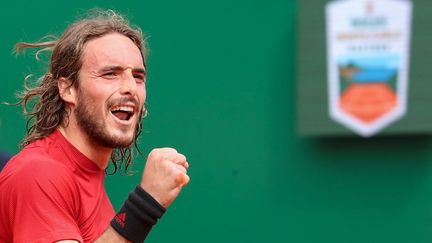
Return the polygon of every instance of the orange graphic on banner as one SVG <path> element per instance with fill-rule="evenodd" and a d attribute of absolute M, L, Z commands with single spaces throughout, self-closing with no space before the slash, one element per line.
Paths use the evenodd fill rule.
<path fill-rule="evenodd" d="M 351 115 L 365 123 L 370 123 L 381 117 L 389 112 L 397 106 L 397 96 L 387 84 L 383 83 L 354 83 L 347 88 L 342 95 L 339 101 L 340 108 L 345 112 Z"/>

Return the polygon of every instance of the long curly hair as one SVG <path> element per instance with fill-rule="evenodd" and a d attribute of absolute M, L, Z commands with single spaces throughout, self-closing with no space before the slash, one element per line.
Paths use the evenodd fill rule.
<path fill-rule="evenodd" d="M 51 40 L 32 43 L 22 42 L 16 44 L 15 49 L 17 53 L 28 48 L 40 48 L 36 53 L 36 60 L 40 52 L 45 51 L 52 51 L 51 58 L 48 71 L 41 77 L 37 80 L 36 85 L 29 86 L 28 81 L 31 76 L 27 76 L 24 81 L 24 90 L 16 96 L 20 99 L 15 105 L 21 105 L 24 113 L 27 117 L 27 134 L 19 145 L 23 147 L 34 141 L 45 137 L 52 133 L 55 129 L 61 125 L 67 125 L 69 116 L 69 112 L 60 96 L 57 84 L 57 80 L 62 77 L 71 81 L 71 85 L 75 87 L 79 87 L 79 74 L 82 64 L 82 54 L 86 43 L 91 40 L 105 35 L 111 33 L 118 33 L 130 38 L 139 49 L 144 63 L 145 63 L 147 52 L 146 44 L 141 30 L 137 27 L 132 27 L 124 17 L 111 10 L 104 10 L 95 9 L 88 12 L 87 17 L 77 21 L 69 26 L 57 40 Z M 124 148 L 115 148 L 111 156 L 111 160 L 114 166 L 113 173 L 124 164 L 126 173 L 131 164 L 133 155 L 132 146 Z M 139 121 L 133 142 L 135 149 L 139 152 L 137 143 L 137 139 L 143 127 Z M 141 114 L 145 116 L 147 112 L 145 105 Z"/>

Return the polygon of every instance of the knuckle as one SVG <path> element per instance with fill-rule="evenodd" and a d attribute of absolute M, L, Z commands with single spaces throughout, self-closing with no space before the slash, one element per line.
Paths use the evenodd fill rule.
<path fill-rule="evenodd" d="M 154 157 L 154 155 L 159 153 L 160 149 L 154 148 L 156 149 L 152 149 L 149 155 L 153 155 Z"/>
<path fill-rule="evenodd" d="M 182 161 L 186 161 L 187 160 L 186 156 L 182 154 L 178 154 L 180 160 Z"/>
<path fill-rule="evenodd" d="M 169 154 L 173 154 L 177 153 L 177 150 L 173 148 L 169 147 L 167 147 L 163 148 L 163 150 L 164 152 Z"/>
<path fill-rule="evenodd" d="M 175 184 L 179 184 L 183 183 L 183 178 L 182 174 L 177 174 L 174 178 L 174 180 Z"/>
<path fill-rule="evenodd" d="M 158 151 L 158 149 L 155 149 L 151 150 L 151 151 L 148 156 L 148 159 L 153 160 L 157 157 Z"/>
<path fill-rule="evenodd" d="M 181 165 L 177 165 L 177 169 L 183 173 L 186 174 L 187 173 L 187 169 Z"/>
<path fill-rule="evenodd" d="M 184 185 L 187 185 L 190 181 L 190 177 L 188 175 L 184 175 L 185 180 Z"/>
<path fill-rule="evenodd" d="M 173 167 L 171 172 L 174 179 L 177 185 L 184 185 L 188 183 L 190 179 L 188 175 L 187 174 L 187 170 L 185 167 L 178 165 L 177 165 Z"/>

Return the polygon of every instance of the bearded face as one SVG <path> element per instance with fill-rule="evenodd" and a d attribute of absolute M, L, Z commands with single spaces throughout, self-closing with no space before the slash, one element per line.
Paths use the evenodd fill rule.
<path fill-rule="evenodd" d="M 75 116 L 78 124 L 87 135 L 91 139 L 100 145 L 111 148 L 121 148 L 128 147 L 135 141 L 139 124 L 140 126 L 143 109 L 143 107 L 137 116 L 133 116 L 135 120 L 134 126 L 119 128 L 124 133 L 130 133 L 130 129 L 133 131 L 132 136 L 116 136 L 116 133 L 111 132 L 104 120 L 103 115 L 98 112 L 93 102 L 88 101 L 80 92 L 78 96 L 78 100 L 76 108 L 74 111 Z M 107 108 L 109 111 L 109 107 L 114 107 L 124 103 L 133 102 L 138 107 L 139 102 L 135 99 L 131 98 L 123 98 L 121 99 L 112 100 L 108 103 Z M 118 119 L 124 119 L 122 120 L 132 119 L 132 115 L 127 112 L 115 111 Z"/>
<path fill-rule="evenodd" d="M 89 41 L 84 48 L 83 57 L 83 62 L 79 76 L 79 84 L 76 90 L 75 101 L 75 105 L 73 112 L 79 130 L 85 134 L 90 141 L 108 148 L 122 148 L 130 146 L 135 140 L 140 123 L 146 96 L 145 87 L 145 81 L 146 75 L 142 57 L 140 51 L 131 40 L 126 37 L 119 34 L 108 34 L 108 35 Z"/>

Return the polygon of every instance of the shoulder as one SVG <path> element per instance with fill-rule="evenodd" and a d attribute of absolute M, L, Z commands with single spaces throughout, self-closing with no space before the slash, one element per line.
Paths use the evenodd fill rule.
<path fill-rule="evenodd" d="M 24 176 L 31 176 L 32 175 L 46 177 L 44 176 L 51 175 L 55 177 L 56 173 L 51 174 L 50 172 L 55 172 L 59 173 L 63 175 L 70 174 L 71 170 L 61 161 L 55 158 L 43 148 L 39 147 L 26 147 L 19 153 L 10 160 L 5 170 L 12 170 L 16 174 Z"/>
<path fill-rule="evenodd" d="M 71 215 L 67 217 L 72 219 L 76 217 L 76 213 L 79 206 L 78 202 L 79 198 L 78 191 L 78 186 L 74 180 L 73 173 L 65 166 L 61 163 L 47 155 L 41 150 L 36 153 L 30 149 L 25 149 L 10 160 L 7 165 L 0 174 L 0 215 L 14 214 L 13 218 L 27 218 L 19 212 L 28 212 L 35 212 L 33 218 L 38 219 L 42 222 L 47 222 L 45 212 L 49 211 L 54 215 Z"/>
<path fill-rule="evenodd" d="M 24 191 L 28 194 L 32 194 L 38 191 L 48 191 L 52 192 L 52 190 L 59 191 L 65 193 L 72 193 L 76 188 L 73 176 L 73 172 L 61 162 L 51 157 L 44 150 L 37 147 L 31 147 L 24 149 L 10 160 L 0 175 L 0 187 L 8 188 L 9 193 Z"/>
<path fill-rule="evenodd" d="M 82 243 L 82 238 L 76 221 L 80 207 L 77 201 L 77 186 L 73 179 L 73 175 L 68 168 L 58 161 L 49 156 L 42 150 L 35 148 L 30 148 L 22 151 L 12 159 L 0 174 L 0 218 L 14 236 L 14 241 L 25 242 L 52 242 L 62 239 L 77 239 Z"/>

